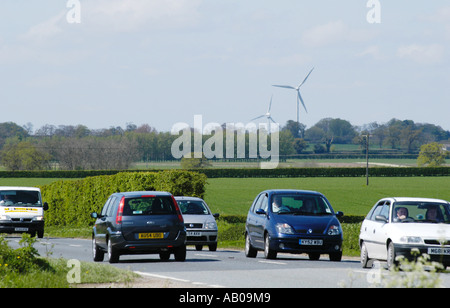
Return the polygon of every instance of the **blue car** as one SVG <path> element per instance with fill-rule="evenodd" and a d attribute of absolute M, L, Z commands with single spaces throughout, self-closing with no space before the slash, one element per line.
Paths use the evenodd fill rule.
<path fill-rule="evenodd" d="M 318 260 L 321 254 L 328 254 L 331 261 L 341 261 L 343 234 L 341 226 L 337 218 L 343 216 L 342 212 L 335 213 L 331 205 L 324 195 L 318 192 L 299 190 L 267 190 L 260 193 L 255 199 L 248 213 L 246 224 L 245 239 L 245 255 L 252 258 L 256 257 L 258 249 L 264 251 L 265 258 L 274 260 L 279 252 L 298 254 L 307 253 L 311 260 Z"/>

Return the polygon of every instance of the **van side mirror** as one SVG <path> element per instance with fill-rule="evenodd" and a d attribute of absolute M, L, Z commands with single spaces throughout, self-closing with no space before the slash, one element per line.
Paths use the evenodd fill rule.
<path fill-rule="evenodd" d="M 44 202 L 43 206 L 43 210 L 46 211 L 49 209 L 48 203 L 46 202 Z"/>

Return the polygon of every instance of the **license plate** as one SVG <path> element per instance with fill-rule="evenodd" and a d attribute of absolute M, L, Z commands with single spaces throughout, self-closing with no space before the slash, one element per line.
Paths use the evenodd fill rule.
<path fill-rule="evenodd" d="M 450 255 L 450 248 L 428 248 L 428 254 L 431 255 Z"/>
<path fill-rule="evenodd" d="M 196 232 L 188 231 L 187 234 L 187 236 L 201 236 L 201 232 Z"/>
<path fill-rule="evenodd" d="M 323 240 L 304 239 L 301 239 L 299 242 L 300 245 L 318 246 L 324 245 L 323 244 Z"/>
<path fill-rule="evenodd" d="M 138 239 L 160 239 L 164 238 L 164 234 L 162 233 L 139 233 Z"/>
<path fill-rule="evenodd" d="M 18 227 L 17 226 L 14 230 L 18 232 L 27 232 L 28 230 L 28 228 Z"/>

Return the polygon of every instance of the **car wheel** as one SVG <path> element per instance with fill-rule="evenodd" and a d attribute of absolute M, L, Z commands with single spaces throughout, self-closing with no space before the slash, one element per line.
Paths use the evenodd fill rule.
<path fill-rule="evenodd" d="M 367 248 L 365 243 L 363 242 L 361 246 L 361 255 L 360 259 L 362 268 L 369 268 L 369 260 Z"/>
<path fill-rule="evenodd" d="M 319 260 L 320 258 L 320 253 L 309 253 L 308 255 L 310 260 Z"/>
<path fill-rule="evenodd" d="M 393 269 L 397 264 L 396 258 L 395 249 L 393 242 L 390 242 L 388 246 L 387 253 L 387 266 L 389 270 Z"/>
<path fill-rule="evenodd" d="M 329 255 L 330 261 L 336 262 L 340 262 L 342 259 L 342 252 L 333 252 L 335 253 L 330 253 Z"/>
<path fill-rule="evenodd" d="M 160 260 L 165 261 L 169 260 L 170 258 L 170 252 L 160 252 L 159 255 L 160 256 Z"/>
<path fill-rule="evenodd" d="M 216 251 L 217 249 L 217 243 L 213 244 L 212 244 L 207 247 L 209 247 L 209 251 Z"/>
<path fill-rule="evenodd" d="M 185 261 L 186 257 L 186 245 L 182 245 L 182 246 L 175 248 L 174 252 L 175 260 L 178 261 Z"/>
<path fill-rule="evenodd" d="M 250 238 L 248 234 L 249 233 L 246 233 L 245 238 L 245 256 L 251 258 L 255 258 L 257 255 L 257 250 L 251 245 Z"/>
<path fill-rule="evenodd" d="M 202 251 L 203 247 L 203 245 L 195 245 L 196 252 L 197 251 Z"/>
<path fill-rule="evenodd" d="M 92 244 L 93 257 L 93 261 L 98 262 L 100 262 L 104 260 L 104 254 L 103 250 L 102 250 L 97 246 L 95 237 L 93 237 Z"/>
<path fill-rule="evenodd" d="M 109 263 L 117 263 L 119 260 L 120 255 L 119 254 L 112 246 L 111 240 L 108 240 L 108 253 Z"/>
<path fill-rule="evenodd" d="M 277 252 L 271 249 L 270 248 L 270 237 L 268 233 L 267 232 L 265 236 L 264 247 L 264 255 L 266 259 L 275 259 L 277 256 Z"/>

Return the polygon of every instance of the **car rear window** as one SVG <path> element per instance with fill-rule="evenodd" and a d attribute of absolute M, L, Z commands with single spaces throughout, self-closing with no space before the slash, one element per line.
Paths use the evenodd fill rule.
<path fill-rule="evenodd" d="M 124 210 L 123 211 L 123 216 L 148 215 L 159 215 L 176 214 L 176 209 L 170 196 L 150 196 L 143 196 L 141 197 L 125 198 Z"/>

